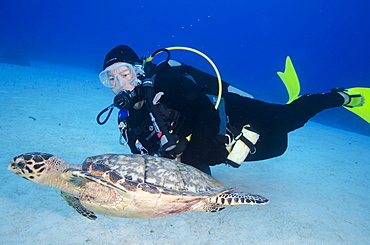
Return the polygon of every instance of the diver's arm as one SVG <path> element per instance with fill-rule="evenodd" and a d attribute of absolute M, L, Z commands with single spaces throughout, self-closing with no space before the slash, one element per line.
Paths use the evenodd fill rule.
<path fill-rule="evenodd" d="M 178 111 L 191 122 L 191 139 L 182 155 L 182 161 L 190 164 L 195 162 L 205 161 L 202 159 L 211 144 L 215 139 L 219 130 L 219 117 L 217 112 L 208 98 L 201 89 L 190 80 L 173 72 L 165 72 L 158 75 L 156 79 L 156 84 L 158 82 L 156 90 L 165 92 L 161 101 L 169 107 Z"/>

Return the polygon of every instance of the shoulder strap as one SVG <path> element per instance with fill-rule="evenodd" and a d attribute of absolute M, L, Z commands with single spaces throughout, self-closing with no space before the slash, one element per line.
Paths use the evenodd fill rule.
<path fill-rule="evenodd" d="M 219 134 L 220 135 L 224 135 L 226 134 L 227 120 L 228 122 L 227 118 L 225 106 L 225 103 L 224 98 L 221 98 L 221 101 L 217 110 L 218 110 L 220 119 Z M 207 96 L 211 101 L 213 105 L 215 105 L 217 100 L 217 96 L 216 95 L 206 94 Z"/>

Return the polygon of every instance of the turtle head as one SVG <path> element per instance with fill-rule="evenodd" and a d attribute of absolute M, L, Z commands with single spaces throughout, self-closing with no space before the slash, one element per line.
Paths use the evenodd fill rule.
<path fill-rule="evenodd" d="M 46 186 L 50 186 L 48 179 L 49 180 L 53 178 L 52 174 L 53 170 L 59 170 L 61 165 L 65 162 L 64 160 L 51 154 L 34 152 L 32 153 L 28 153 L 20 155 L 16 157 L 10 162 L 8 166 L 8 170 L 12 171 L 13 173 L 34 183 Z"/>

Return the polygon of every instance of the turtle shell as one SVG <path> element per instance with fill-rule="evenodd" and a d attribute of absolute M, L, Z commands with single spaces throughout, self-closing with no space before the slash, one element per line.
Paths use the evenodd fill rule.
<path fill-rule="evenodd" d="M 135 191 L 138 184 L 148 187 L 146 191 L 151 192 L 151 187 L 156 193 L 160 188 L 168 194 L 173 193 L 180 193 L 183 195 L 210 195 L 217 194 L 226 189 L 221 183 L 209 175 L 191 166 L 169 159 L 147 155 L 123 154 L 105 154 L 87 158 L 82 165 L 82 170 L 99 177 L 117 186 L 125 189 L 129 191 Z"/>

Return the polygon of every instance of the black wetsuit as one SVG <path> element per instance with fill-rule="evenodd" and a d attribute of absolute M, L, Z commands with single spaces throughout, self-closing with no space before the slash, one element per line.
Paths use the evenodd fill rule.
<path fill-rule="evenodd" d="M 160 71 L 155 78 L 154 92 L 165 92 L 159 101 L 171 109 L 178 111 L 181 115 L 172 132 L 182 138 L 192 134 L 191 139 L 181 157 L 181 161 L 198 168 L 205 172 L 210 173 L 209 166 L 225 162 L 228 154 L 223 141 L 218 136 L 220 120 L 218 113 L 202 89 L 191 80 L 169 68 Z M 249 124 L 261 134 L 256 146 L 256 154 L 249 154 L 245 161 L 252 161 L 266 159 L 278 156 L 284 153 L 287 147 L 287 134 L 292 131 L 303 126 L 312 116 L 325 109 L 341 106 L 344 100 L 338 93 L 304 95 L 288 105 L 282 105 L 267 103 L 257 100 L 239 96 L 240 95 L 224 92 L 226 113 L 229 118 L 230 124 L 240 131 L 244 125 Z M 140 153 L 135 144 L 137 139 L 151 154 L 159 150 L 158 139 L 155 135 L 149 136 L 151 132 L 147 129 L 152 125 L 148 113 L 148 107 L 144 105 L 141 109 L 130 109 L 128 120 L 129 127 L 128 138 L 130 148 L 133 153 Z"/>

